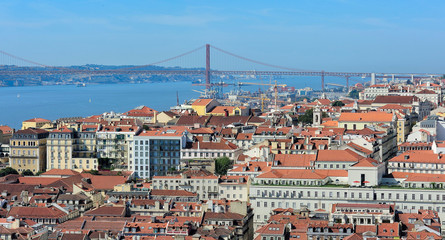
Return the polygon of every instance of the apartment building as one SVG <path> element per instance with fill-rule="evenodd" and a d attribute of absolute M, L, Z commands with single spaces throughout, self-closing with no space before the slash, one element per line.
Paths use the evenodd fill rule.
<path fill-rule="evenodd" d="M 20 173 L 28 169 L 32 171 L 34 174 L 40 171 L 44 171 L 46 166 L 46 161 L 47 149 L 46 145 L 47 143 L 48 131 L 41 129 L 37 129 L 29 128 L 25 130 L 19 130 L 15 132 L 10 140 L 10 159 L 9 163 L 11 167 L 15 169 Z"/>
<path fill-rule="evenodd" d="M 70 169 L 78 171 L 87 170 L 97 170 L 99 165 L 98 162 L 96 148 L 96 139 L 95 132 L 77 132 L 64 127 L 50 132 L 47 142 L 47 170 L 54 169 Z"/>
<path fill-rule="evenodd" d="M 167 127 L 161 129 L 150 131 L 144 131 L 135 136 L 132 148 L 132 154 L 134 157 L 134 161 L 129 160 L 129 170 L 134 171 L 136 176 L 140 178 L 151 178 L 154 176 L 165 176 L 170 171 L 175 171 L 179 169 L 181 154 L 181 150 L 186 146 L 187 138 L 187 129 L 184 127 Z"/>
<path fill-rule="evenodd" d="M 178 175 L 168 176 L 153 176 L 152 189 L 169 190 L 188 190 L 186 191 L 197 193 L 198 199 L 203 199 L 207 200 L 214 199 L 219 199 L 219 181 L 218 177 L 206 171 L 202 170 L 189 170 Z"/>
<path fill-rule="evenodd" d="M 113 166 L 105 166 L 110 167 L 123 169 L 127 169 L 129 165 L 133 160 L 132 148 L 134 136 L 140 131 L 138 126 L 134 125 L 129 126 L 127 125 L 120 125 L 118 122 L 117 124 L 109 125 L 102 126 L 96 133 L 96 135 L 98 158 L 105 159 L 107 164 L 112 165 Z"/>
<path fill-rule="evenodd" d="M 196 159 L 212 159 L 222 157 L 227 157 L 232 160 L 235 161 L 242 152 L 242 149 L 237 146 L 229 141 L 223 138 L 217 140 L 213 140 L 206 136 L 195 136 L 191 142 L 187 142 L 186 147 L 181 150 L 181 160 Z"/>

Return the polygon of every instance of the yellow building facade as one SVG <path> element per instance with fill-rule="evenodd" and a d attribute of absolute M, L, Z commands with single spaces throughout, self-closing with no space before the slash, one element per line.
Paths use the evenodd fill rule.
<path fill-rule="evenodd" d="M 95 132 L 75 132 L 66 128 L 58 130 L 55 130 L 49 134 L 47 145 L 47 169 L 69 169 L 77 171 L 90 170 L 98 170 L 98 160 L 96 157 L 96 147 Z"/>
<path fill-rule="evenodd" d="M 22 122 L 22 130 L 29 129 L 27 128 L 45 129 L 51 129 L 54 127 L 50 120 L 48 120 L 40 118 L 34 118 Z"/>
<path fill-rule="evenodd" d="M 191 106 L 194 111 L 200 116 L 203 116 L 210 112 L 213 108 L 220 105 L 219 102 L 214 99 L 198 99 L 194 101 Z"/>
<path fill-rule="evenodd" d="M 12 138 L 10 140 L 10 156 L 9 165 L 20 173 L 28 169 L 32 171 L 35 174 L 40 171 L 44 171 L 46 166 L 46 144 L 48 133 L 46 130 L 29 128 L 25 130 L 20 130 L 13 134 Z"/>

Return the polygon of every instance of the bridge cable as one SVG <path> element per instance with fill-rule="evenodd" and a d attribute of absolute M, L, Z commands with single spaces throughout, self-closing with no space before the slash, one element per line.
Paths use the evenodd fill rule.
<path fill-rule="evenodd" d="M 248 58 L 232 53 L 211 45 L 211 47 L 219 51 L 237 58 L 247 61 L 262 65 L 275 68 L 287 70 L 291 71 L 295 71 L 310 72 L 310 71 L 299 69 L 292 68 L 275 65 L 262 62 Z"/>
<path fill-rule="evenodd" d="M 116 69 L 112 70 L 114 71 L 129 70 L 141 68 L 149 66 L 154 66 L 158 64 L 164 63 L 178 58 L 188 55 L 204 48 L 205 48 L 205 45 L 204 45 L 197 48 L 181 54 L 176 56 L 159 61 L 152 63 L 144 65 L 132 67 Z"/>

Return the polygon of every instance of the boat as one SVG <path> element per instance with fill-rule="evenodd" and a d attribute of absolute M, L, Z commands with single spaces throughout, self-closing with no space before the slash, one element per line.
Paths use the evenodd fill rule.
<path fill-rule="evenodd" d="M 77 87 L 86 87 L 86 84 L 84 83 L 79 83 L 78 82 Z"/>

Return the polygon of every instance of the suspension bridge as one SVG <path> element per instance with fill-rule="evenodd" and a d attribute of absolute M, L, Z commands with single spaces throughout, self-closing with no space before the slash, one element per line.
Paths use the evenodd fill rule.
<path fill-rule="evenodd" d="M 380 73 L 358 72 L 340 72 L 305 70 L 275 65 L 256 60 L 238 55 L 214 46 L 207 44 L 173 57 L 148 64 L 128 67 L 119 67 L 111 69 L 99 69 L 52 66 L 47 65 L 20 57 L 4 51 L 0 51 L 0 80 L 13 76 L 26 76 L 71 75 L 96 76 L 119 75 L 197 75 L 205 76 L 205 85 L 208 90 L 215 84 L 212 80 L 212 76 L 238 76 L 242 75 L 261 76 L 296 76 L 319 77 L 322 91 L 324 91 L 325 86 L 325 77 L 339 77 L 345 80 L 347 89 L 349 86 L 349 79 L 353 77 L 365 79 L 370 79 L 372 84 L 376 84 L 376 79 L 388 78 L 393 80 L 401 78 L 415 80 L 413 79 L 432 78 L 441 76 L 444 74 L 418 73 Z M 195 61 L 202 62 L 202 54 L 196 56 L 201 50 L 205 50 L 205 66 L 181 67 L 181 64 L 190 66 L 190 64 L 184 64 L 183 59 L 191 55 L 195 55 Z M 231 62 L 233 66 L 220 66 L 214 67 L 211 60 L 215 57 L 214 52 L 224 55 L 226 61 Z M 234 63 L 233 59 L 250 64 L 250 67 L 245 64 Z M 170 67 L 158 67 L 171 63 Z M 260 70 L 245 70 L 248 69 L 258 69 Z"/>

